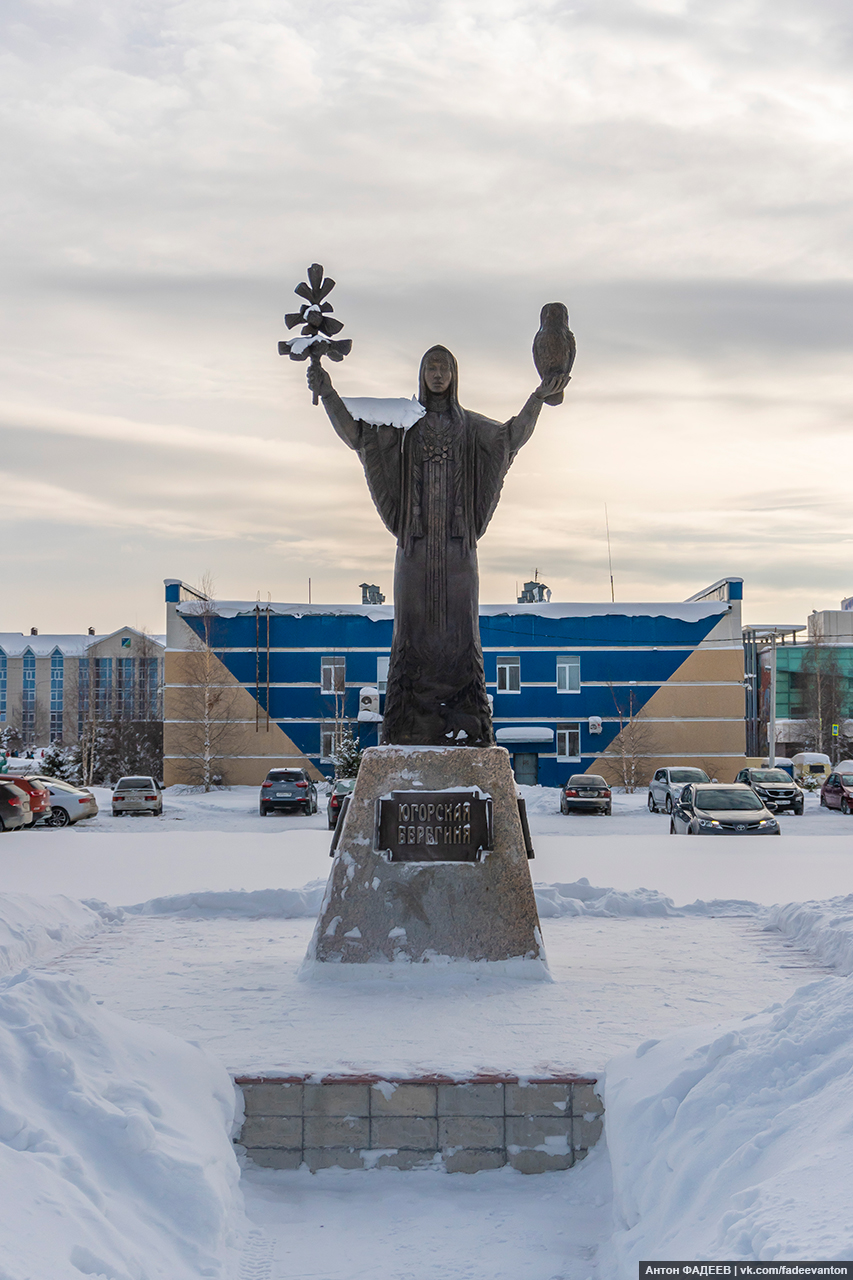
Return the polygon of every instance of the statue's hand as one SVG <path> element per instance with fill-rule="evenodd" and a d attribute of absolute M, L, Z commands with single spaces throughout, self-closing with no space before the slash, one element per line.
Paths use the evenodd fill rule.
<path fill-rule="evenodd" d="M 565 389 L 569 378 L 559 374 L 554 374 L 544 378 L 534 393 L 537 399 L 544 401 L 549 397 Z"/>
<path fill-rule="evenodd" d="M 310 362 L 307 372 L 308 387 L 314 395 L 322 398 L 334 389 L 328 371 L 318 362 Z"/>

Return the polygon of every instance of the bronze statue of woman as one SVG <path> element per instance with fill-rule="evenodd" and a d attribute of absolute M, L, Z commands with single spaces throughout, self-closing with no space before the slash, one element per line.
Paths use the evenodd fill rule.
<path fill-rule="evenodd" d="M 308 369 L 309 388 L 319 396 L 337 434 L 360 456 L 369 488 L 383 522 L 397 539 L 394 585 L 395 620 L 384 712 L 383 741 L 403 745 L 491 745 L 494 741 L 479 635 L 477 544 L 495 511 L 505 476 L 518 451 L 532 435 L 543 403 L 565 387 L 569 371 L 546 374 L 517 416 L 502 424 L 462 408 L 458 399 L 458 367 L 454 356 L 443 346 L 433 346 L 421 360 L 418 398 L 426 413 L 407 431 L 392 425 L 373 426 L 355 419 L 334 389 L 327 371 L 317 362 Z"/>

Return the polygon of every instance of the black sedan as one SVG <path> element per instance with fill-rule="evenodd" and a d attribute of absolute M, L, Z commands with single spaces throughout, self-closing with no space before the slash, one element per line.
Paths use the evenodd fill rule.
<path fill-rule="evenodd" d="M 561 791 L 560 809 L 563 814 L 575 812 L 596 812 L 607 815 L 611 814 L 611 789 L 602 776 L 588 774 L 577 774 L 571 776 Z"/>
<path fill-rule="evenodd" d="M 674 805 L 671 817 L 670 834 L 718 836 L 725 835 L 735 836 L 780 835 L 778 820 L 751 788 L 743 784 L 691 784 L 685 787 Z"/>

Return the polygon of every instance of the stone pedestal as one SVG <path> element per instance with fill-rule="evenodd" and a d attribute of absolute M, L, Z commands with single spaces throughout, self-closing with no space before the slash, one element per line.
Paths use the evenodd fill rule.
<path fill-rule="evenodd" d="M 395 976 L 418 965 L 422 972 L 444 966 L 533 978 L 548 977 L 510 757 L 504 748 L 420 747 L 383 746 L 366 750 L 356 784 L 343 819 L 327 891 L 303 969 L 303 976 Z M 458 792 L 475 790 L 491 799 L 492 836 L 489 850 L 476 861 L 396 861 L 378 847 L 377 800 L 401 792 L 447 793 L 448 803 Z"/>

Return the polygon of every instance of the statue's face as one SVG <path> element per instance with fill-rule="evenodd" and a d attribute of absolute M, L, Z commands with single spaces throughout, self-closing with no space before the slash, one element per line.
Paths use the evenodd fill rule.
<path fill-rule="evenodd" d="M 452 369 L 451 364 L 447 356 L 439 351 L 430 355 L 424 369 L 424 379 L 429 390 L 435 394 L 444 394 L 450 388 L 452 380 Z"/>

